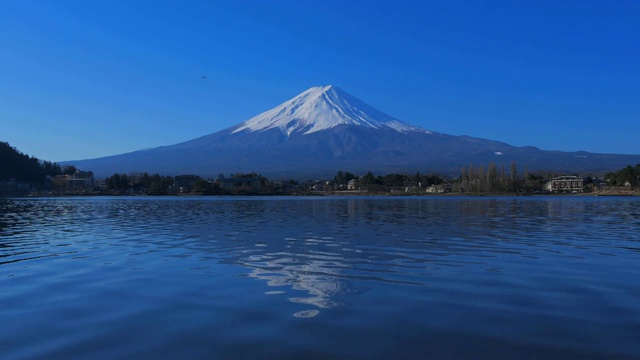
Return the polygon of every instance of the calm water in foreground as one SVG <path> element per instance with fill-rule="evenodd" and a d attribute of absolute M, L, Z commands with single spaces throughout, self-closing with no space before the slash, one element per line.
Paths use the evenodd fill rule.
<path fill-rule="evenodd" d="M 567 197 L 495 198 L 416 197 L 406 198 L 100 198 L 0 199 L 0 359 L 119 359 L 123 358 L 294 359 L 354 358 L 365 359 L 459 359 L 640 358 L 640 198 Z"/>

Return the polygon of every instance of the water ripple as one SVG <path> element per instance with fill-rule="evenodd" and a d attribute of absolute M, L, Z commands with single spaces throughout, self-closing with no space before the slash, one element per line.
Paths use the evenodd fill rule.
<path fill-rule="evenodd" d="M 75 347 L 108 358 L 172 354 L 169 349 L 156 353 L 152 344 L 165 343 L 183 351 L 194 338 L 215 355 L 238 354 L 240 344 L 267 337 L 271 341 L 254 345 L 286 355 L 273 347 L 293 331 L 298 337 L 287 340 L 292 349 L 303 348 L 310 340 L 340 343 L 345 353 L 384 358 L 386 349 L 402 345 L 416 357 L 424 350 L 415 334 L 423 334 L 435 349 L 445 349 L 437 337 L 449 333 L 448 341 L 470 350 L 451 357 L 469 357 L 481 349 L 490 354 L 490 344 L 505 346 L 504 358 L 518 357 L 517 346 L 525 346 L 549 357 L 593 355 L 624 356 L 640 354 L 634 335 L 640 334 L 640 291 L 637 285 L 640 219 L 640 201 L 634 199 L 574 198 L 504 198 L 333 198 L 329 199 L 255 198 L 100 198 L 0 199 L 0 279 L 2 287 L 0 321 L 16 324 L 15 341 L 0 340 L 0 348 L 10 349 L 9 357 L 66 357 Z M 114 333 L 145 334 L 138 345 L 121 343 Z M 358 348 L 357 332 L 374 339 L 374 353 Z M 221 327 L 229 330 L 226 339 L 211 334 Z M 316 325 L 299 328 L 293 320 Z M 399 324 L 392 333 L 386 324 Z M 33 338 L 50 339 L 38 345 Z M 88 325 L 95 330 L 83 333 Z"/>

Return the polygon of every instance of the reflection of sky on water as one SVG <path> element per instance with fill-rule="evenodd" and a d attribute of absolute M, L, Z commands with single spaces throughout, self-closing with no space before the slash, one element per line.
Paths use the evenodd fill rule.
<path fill-rule="evenodd" d="M 189 198 L 102 199 L 98 198 L 0 200 L 0 248 L 3 252 L 0 265 L 40 258 L 61 256 L 63 252 L 122 251 L 122 257 L 139 266 L 134 260 L 167 261 L 174 259 L 196 259 L 202 263 L 201 269 L 213 268 L 218 264 L 241 266 L 248 276 L 265 282 L 270 288 L 264 295 L 286 297 L 289 301 L 310 307 L 294 314 L 300 317 L 313 317 L 323 310 L 339 306 L 345 294 L 356 294 L 385 282 L 417 286 L 433 285 L 440 278 L 454 279 L 487 271 L 499 273 L 523 258 L 586 258 L 595 253 L 613 254 L 617 251 L 638 251 L 636 232 L 622 232 L 615 238 L 602 231 L 613 227 L 637 229 L 640 224 L 638 202 L 587 198 L 433 198 Z M 56 246 L 41 246 L 55 238 Z"/>
<path fill-rule="evenodd" d="M 582 199 L 557 201 L 544 199 L 506 198 L 491 199 L 460 198 L 454 201 L 441 199 L 338 199 L 307 201 L 287 201 L 276 207 L 269 203 L 252 202 L 250 213 L 240 204 L 235 204 L 236 208 L 249 223 L 261 225 L 249 231 L 241 231 L 233 236 L 245 244 L 232 262 L 249 269 L 248 276 L 265 282 L 271 289 L 266 294 L 285 294 L 290 302 L 313 306 L 313 310 L 298 312 L 293 316 L 314 317 L 322 310 L 341 305 L 337 298 L 345 294 L 360 292 L 367 283 L 399 283 L 416 286 L 430 285 L 436 274 L 452 274 L 446 276 L 470 276 L 475 272 L 502 272 L 503 266 L 495 259 L 517 257 L 534 259 L 547 255 L 544 249 L 552 246 L 560 257 L 578 257 L 589 256 L 583 251 L 577 250 L 573 241 L 576 236 L 596 242 L 603 241 L 602 233 L 590 232 L 588 219 L 611 210 L 606 202 L 596 203 Z M 573 219 L 580 218 L 581 229 L 574 229 Z M 278 222 L 271 221 L 273 212 L 280 214 Z M 628 219 L 638 223 L 638 218 Z"/>

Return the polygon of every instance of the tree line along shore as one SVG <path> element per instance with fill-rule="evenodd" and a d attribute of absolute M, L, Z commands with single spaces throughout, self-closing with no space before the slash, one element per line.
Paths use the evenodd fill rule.
<path fill-rule="evenodd" d="M 529 171 L 525 166 L 521 171 L 514 161 L 507 167 L 490 163 L 486 165 L 471 165 L 462 168 L 458 176 L 446 177 L 439 174 L 420 174 L 394 173 L 377 176 L 371 172 L 360 175 L 340 170 L 330 179 L 300 181 L 292 179 L 282 180 L 270 180 L 257 173 L 238 173 L 210 178 L 205 178 L 195 175 L 168 176 L 159 174 L 136 173 L 132 174 L 114 174 L 104 179 L 95 179 L 90 169 L 84 171 L 71 166 L 62 167 L 55 163 L 40 160 L 22 153 L 5 142 L 0 142 L 0 195 L 7 196 L 108 195 L 219 195 L 223 196 L 244 195 L 402 195 L 457 194 L 480 195 L 518 194 L 525 195 L 559 193 L 608 195 L 640 195 L 640 164 L 608 173 L 601 177 L 559 174 L 547 171 Z"/>

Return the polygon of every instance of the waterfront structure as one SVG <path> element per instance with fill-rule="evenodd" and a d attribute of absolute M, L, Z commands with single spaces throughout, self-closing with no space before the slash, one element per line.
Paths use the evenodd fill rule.
<path fill-rule="evenodd" d="M 453 188 L 452 184 L 446 183 L 442 184 L 432 185 L 426 188 L 426 193 L 434 194 L 447 193 L 451 193 Z"/>
<path fill-rule="evenodd" d="M 77 171 L 72 175 L 57 175 L 51 178 L 45 178 L 45 187 L 49 187 L 52 191 L 60 193 L 73 193 L 91 191 L 94 185 L 94 177 L 92 171 Z"/>
<path fill-rule="evenodd" d="M 581 177 L 573 176 L 561 176 L 556 178 L 551 179 L 546 185 L 546 190 L 548 191 L 557 193 L 582 192 L 585 185 L 585 179 Z"/>
<path fill-rule="evenodd" d="M 51 189 L 55 192 L 64 192 L 67 180 L 69 180 L 73 178 L 69 175 L 57 175 L 53 177 L 52 177 L 50 181 L 51 183 Z"/>
<path fill-rule="evenodd" d="M 6 194 L 14 193 L 17 187 L 17 183 L 16 180 L 13 178 L 8 180 L 2 181 L 0 181 L 0 194 L 4 193 Z"/>

